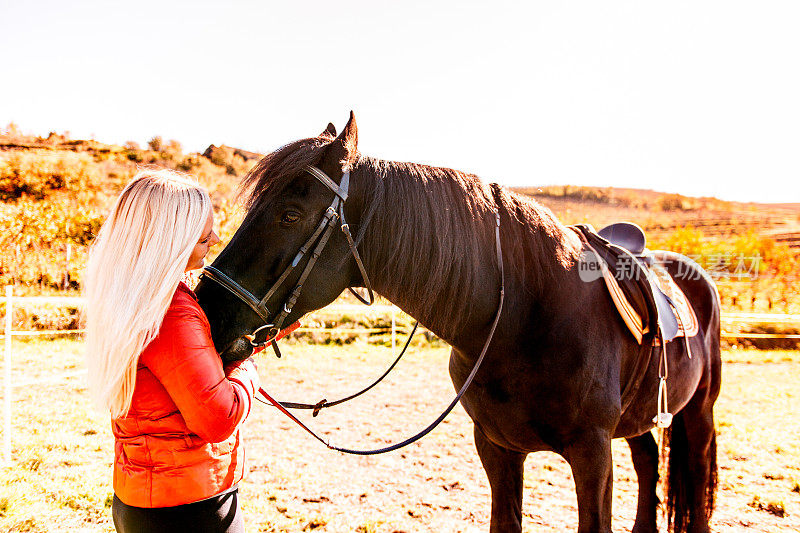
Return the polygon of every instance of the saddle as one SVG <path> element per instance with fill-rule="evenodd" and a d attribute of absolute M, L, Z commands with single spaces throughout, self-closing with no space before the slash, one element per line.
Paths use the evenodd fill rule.
<path fill-rule="evenodd" d="M 690 337 L 696 334 L 699 328 L 695 314 L 683 293 L 653 253 L 646 249 L 646 236 L 638 225 L 626 221 L 607 226 L 596 232 L 592 226 L 583 224 L 572 226 L 583 242 L 585 249 L 579 266 L 581 278 L 585 281 L 592 281 L 602 276 L 616 307 L 628 328 L 640 345 L 649 337 L 657 337 L 664 343 L 681 336 Z"/>
<path fill-rule="evenodd" d="M 667 405 L 666 383 L 667 375 L 666 343 L 683 335 L 687 356 L 692 358 L 688 339 L 697 334 L 699 328 L 697 319 L 690 304 L 667 270 L 658 260 L 658 255 L 646 249 L 646 240 L 643 230 L 635 224 L 622 222 L 609 225 L 597 232 L 589 225 L 570 226 L 578 235 L 585 247 L 579 265 L 579 274 L 584 281 L 593 281 L 602 277 L 621 317 L 640 346 L 639 354 L 632 369 L 621 390 L 621 407 L 624 414 L 636 395 L 655 352 L 660 351 L 659 365 L 658 412 L 653 420 L 657 427 L 666 428 L 671 424 L 672 418 Z"/>

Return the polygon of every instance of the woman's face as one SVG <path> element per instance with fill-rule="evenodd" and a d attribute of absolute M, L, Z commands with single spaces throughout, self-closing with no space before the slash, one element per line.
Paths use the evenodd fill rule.
<path fill-rule="evenodd" d="M 209 213 L 202 233 L 200 239 L 194 248 L 186 266 L 185 271 L 204 268 L 204 259 L 208 252 L 210 247 L 220 242 L 219 238 L 213 230 L 213 213 Z"/>

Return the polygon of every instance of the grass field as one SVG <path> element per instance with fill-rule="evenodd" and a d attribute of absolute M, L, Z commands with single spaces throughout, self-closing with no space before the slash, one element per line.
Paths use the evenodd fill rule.
<path fill-rule="evenodd" d="M 459 406 L 433 434 L 403 450 L 378 457 L 349 457 L 327 450 L 269 407 L 258 405 L 244 427 L 249 470 L 240 490 L 249 531 L 455 532 L 488 530 L 490 502 L 488 485 L 472 444 L 471 423 Z M 13 462 L 0 468 L 0 531 L 114 531 L 110 521 L 112 441 L 109 421 L 90 407 L 83 374 L 44 384 L 26 385 L 27 381 L 81 371 L 83 367 L 80 340 L 14 341 Z M 734 350 L 725 352 L 724 386 L 716 411 L 719 440 L 720 487 L 713 525 L 714 531 L 800 531 L 800 405 L 797 378 L 800 373 L 800 352 L 764 352 Z M 372 448 L 394 442 L 424 426 L 448 403 L 453 393 L 447 374 L 447 348 L 414 348 L 392 375 L 364 399 L 310 420 L 315 427 L 338 444 Z M 264 385 L 280 399 L 305 400 L 332 399 L 359 387 L 381 373 L 391 356 L 389 349 L 358 342 L 345 346 L 311 346 L 287 343 L 282 360 L 262 354 L 259 365 Z M 526 464 L 524 527 L 526 531 L 570 531 L 578 524 L 570 469 L 559 456 L 543 453 L 530 455 Z M 635 514 L 636 482 L 625 441 L 614 441 L 614 530 L 629 531 Z"/>

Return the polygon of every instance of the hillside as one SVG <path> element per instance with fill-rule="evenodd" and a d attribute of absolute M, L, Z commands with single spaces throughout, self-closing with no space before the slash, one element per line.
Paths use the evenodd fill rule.
<path fill-rule="evenodd" d="M 724 237 L 751 232 L 800 248 L 800 204 L 765 204 L 730 202 L 708 197 L 698 198 L 649 190 L 623 188 L 569 186 L 526 187 L 514 188 L 517 192 L 531 196 L 548 207 L 566 224 L 589 223 L 598 228 L 615 221 L 626 220 L 637 223 L 645 229 L 649 237 L 658 240 L 681 228 L 689 226 L 701 230 L 706 237 Z"/>
<path fill-rule="evenodd" d="M 41 294 L 78 291 L 87 249 L 119 191 L 141 167 L 167 167 L 192 174 L 208 189 L 214 202 L 216 226 L 224 243 L 230 237 L 243 216 L 235 198 L 240 180 L 257 161 L 261 155 L 231 147 L 210 145 L 203 153 L 183 153 L 180 142 L 153 137 L 146 148 L 130 142 L 122 146 L 87 140 L 75 140 L 53 133 L 46 138 L 22 135 L 14 128 L 7 128 L 0 138 L 0 284 L 14 283 L 16 294 Z M 800 312 L 798 271 L 800 267 L 800 204 L 773 205 L 727 202 L 714 198 L 696 198 L 645 190 L 568 186 L 520 187 L 517 192 L 533 196 L 566 223 L 589 223 L 598 228 L 615 221 L 626 220 L 638 223 L 647 231 L 649 247 L 670 249 L 693 257 L 716 276 L 725 307 L 733 309 L 761 311 Z"/>
<path fill-rule="evenodd" d="M 0 138 L 0 284 L 15 283 L 17 293 L 49 293 L 60 290 L 79 290 L 81 271 L 85 264 L 87 247 L 99 229 L 114 199 L 139 168 L 154 167 L 174 169 L 192 174 L 208 189 L 214 203 L 216 224 L 223 239 L 232 235 L 241 214 L 236 207 L 235 198 L 240 180 L 258 160 L 259 155 L 225 146 L 210 146 L 203 154 L 193 153 L 184 154 L 179 143 L 154 137 L 144 149 L 134 143 L 118 146 L 90 140 L 71 140 L 67 136 L 51 133 L 47 138 L 22 135 L 15 131 L 5 131 Z"/>

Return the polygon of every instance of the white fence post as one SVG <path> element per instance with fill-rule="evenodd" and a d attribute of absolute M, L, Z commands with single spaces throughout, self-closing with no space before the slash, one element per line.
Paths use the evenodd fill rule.
<path fill-rule="evenodd" d="M 3 442 L 3 455 L 5 463 L 10 465 L 11 459 L 11 384 L 12 344 L 13 306 L 12 302 L 13 290 L 13 286 L 9 285 L 6 288 L 6 302 L 5 339 L 4 380 L 4 419 Z"/>

